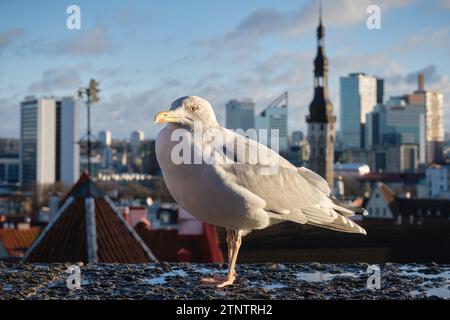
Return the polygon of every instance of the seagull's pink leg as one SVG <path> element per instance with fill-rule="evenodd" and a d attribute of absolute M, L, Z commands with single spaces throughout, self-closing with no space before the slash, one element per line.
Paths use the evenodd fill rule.
<path fill-rule="evenodd" d="M 235 268 L 238 252 L 242 242 L 242 232 L 239 230 L 233 230 L 233 231 L 232 254 L 231 259 L 229 266 L 228 274 L 225 280 L 217 285 L 218 288 L 220 288 L 233 284 L 236 277 L 236 273 Z"/>
<path fill-rule="evenodd" d="M 232 229 L 226 228 L 227 234 L 226 239 L 228 247 L 228 267 L 230 267 L 233 253 L 233 240 L 234 236 L 233 231 Z M 222 283 L 227 279 L 226 277 L 214 276 L 215 277 L 204 278 L 200 279 L 201 283 L 210 285 L 214 285 Z M 234 274 L 236 277 L 236 274 L 234 270 Z"/>

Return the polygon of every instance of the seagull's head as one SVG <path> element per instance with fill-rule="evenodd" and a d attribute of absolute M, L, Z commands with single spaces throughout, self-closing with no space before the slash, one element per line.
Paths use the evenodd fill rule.
<path fill-rule="evenodd" d="M 155 117 L 155 123 L 161 124 L 162 123 L 174 123 L 192 129 L 195 122 L 201 122 L 203 129 L 205 129 L 219 126 L 213 108 L 207 100 L 197 96 L 187 96 L 176 99 L 171 105 L 170 110 L 157 113 Z"/>

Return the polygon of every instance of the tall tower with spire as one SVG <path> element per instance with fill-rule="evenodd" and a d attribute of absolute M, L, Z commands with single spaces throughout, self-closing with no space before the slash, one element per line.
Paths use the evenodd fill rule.
<path fill-rule="evenodd" d="M 336 118 L 333 114 L 333 106 L 329 99 L 328 88 L 328 60 L 325 54 L 324 47 L 324 42 L 325 30 L 322 24 L 322 8 L 320 3 L 319 14 L 319 24 L 317 28 L 317 54 L 314 63 L 314 96 L 309 108 L 309 114 L 306 118 L 308 126 L 308 140 L 310 147 L 310 152 L 309 165 L 310 169 L 325 178 L 331 187 L 333 186 L 334 140 L 335 142 L 335 126 Z"/>

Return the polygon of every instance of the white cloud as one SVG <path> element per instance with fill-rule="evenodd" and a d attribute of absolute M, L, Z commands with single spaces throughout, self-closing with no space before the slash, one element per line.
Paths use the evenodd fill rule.
<path fill-rule="evenodd" d="M 256 42 L 261 38 L 275 35 L 282 36 L 297 36 L 308 32 L 317 25 L 318 19 L 318 1 L 310 0 L 302 7 L 296 11 L 282 12 L 277 9 L 271 8 L 267 8 L 259 9 L 249 14 L 246 18 L 230 31 L 221 36 L 201 42 L 210 47 L 213 51 L 229 49 L 244 50 L 254 47 Z M 328 27 L 345 27 L 361 23 L 365 24 L 367 17 L 366 10 L 369 5 L 379 5 L 382 14 L 386 13 L 390 10 L 400 8 L 410 4 L 413 0 L 327 0 L 323 2 L 323 18 Z"/>

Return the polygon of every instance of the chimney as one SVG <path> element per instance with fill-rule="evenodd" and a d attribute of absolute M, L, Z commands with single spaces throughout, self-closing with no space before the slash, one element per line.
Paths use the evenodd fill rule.
<path fill-rule="evenodd" d="M 423 73 L 419 73 L 418 76 L 418 91 L 423 92 L 424 90 L 424 75 Z"/>

